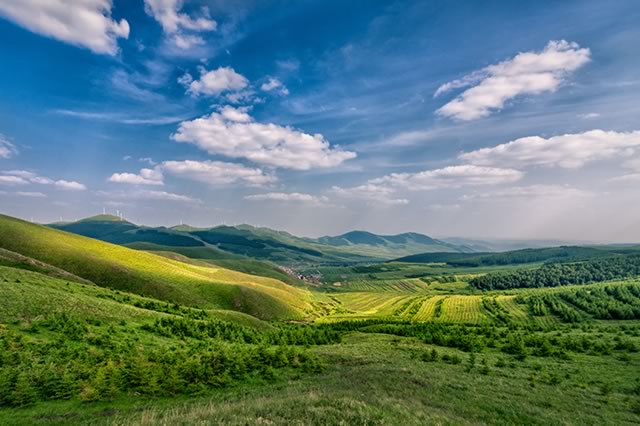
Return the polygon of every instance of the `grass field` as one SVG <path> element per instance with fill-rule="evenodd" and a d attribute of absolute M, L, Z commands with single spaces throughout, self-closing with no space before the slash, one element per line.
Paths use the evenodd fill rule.
<path fill-rule="evenodd" d="M 352 291 L 342 290 L 332 293 L 331 298 L 340 309 L 319 318 L 321 322 L 361 318 L 391 318 L 418 321 L 437 321 L 473 324 L 508 322 L 522 324 L 552 325 L 564 319 L 561 313 L 547 310 L 542 314 L 531 312 L 530 306 L 531 300 L 543 296 L 550 297 L 564 309 L 577 311 L 586 318 L 599 319 L 593 312 L 584 312 L 569 301 L 567 296 L 584 289 L 595 291 L 606 288 L 629 288 L 639 286 L 640 280 L 616 281 L 580 286 L 534 289 L 521 289 L 504 292 L 473 293 L 465 283 L 459 282 L 430 284 L 419 287 L 405 287 L 404 292 L 402 283 L 382 281 L 377 285 L 373 279 L 363 284 L 359 281 L 354 281 L 355 286 Z M 600 299 L 613 303 L 631 306 L 640 305 L 640 300 L 631 293 L 626 301 L 615 300 L 613 296 L 606 294 L 600 295 Z"/>
<path fill-rule="evenodd" d="M 353 333 L 346 336 L 342 344 L 316 347 L 312 351 L 326 360 L 328 367 L 323 373 L 310 375 L 288 374 L 270 381 L 248 383 L 190 398 L 159 398 L 142 401 L 128 398 L 90 404 L 74 401 L 47 403 L 27 409 L 0 410 L 0 423 L 9 425 L 58 424 L 128 425 L 255 424 L 290 425 L 358 425 L 491 424 L 633 425 L 640 421 L 640 399 L 637 379 L 640 354 L 634 353 L 624 362 L 613 356 L 575 355 L 570 361 L 550 358 L 529 358 L 523 361 L 514 360 L 495 350 L 489 350 L 477 355 L 473 365 L 469 355 L 457 350 L 425 344 L 415 339 L 376 334 Z M 420 357 L 435 348 L 441 360 L 425 362 Z M 457 365 L 441 359 L 458 356 L 463 361 Z"/>
<path fill-rule="evenodd" d="M 218 267 L 193 265 L 142 251 L 134 250 L 63 232 L 0 215 L 0 247 L 57 267 L 100 285 L 173 302 L 206 308 L 236 310 L 261 318 L 302 318 L 311 308 L 307 301 L 309 297 L 307 290 L 295 288 L 275 279 L 249 275 Z"/>
<path fill-rule="evenodd" d="M 428 424 L 639 424 L 640 412 L 640 280 L 624 280 L 563 287 L 481 291 L 470 287 L 466 280 L 475 275 L 464 269 L 444 272 L 442 265 L 425 265 L 434 273 L 417 277 L 415 266 L 383 265 L 337 267 L 341 281 L 293 287 L 273 278 L 249 275 L 176 253 L 155 254 L 108 244 L 0 216 L 0 424 L 100 424 L 104 425 L 165 424 L 363 424 L 415 425 Z M 271 266 L 259 263 L 244 265 L 274 275 Z"/>

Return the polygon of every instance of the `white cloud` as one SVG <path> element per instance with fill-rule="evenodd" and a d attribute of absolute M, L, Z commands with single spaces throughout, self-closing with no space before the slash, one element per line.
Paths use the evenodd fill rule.
<path fill-rule="evenodd" d="M 110 121 L 124 124 L 135 125 L 162 125 L 175 123 L 184 120 L 184 117 L 172 116 L 160 116 L 148 117 L 140 116 L 138 117 L 124 114 L 104 112 L 84 111 L 69 110 L 61 109 L 52 110 L 52 113 L 82 119 L 102 121 Z M 138 88 L 140 90 L 145 91 L 146 96 L 154 96 L 153 92 Z"/>
<path fill-rule="evenodd" d="M 452 212 L 460 210 L 463 207 L 459 204 L 430 204 L 427 208 L 430 210 L 438 212 Z"/>
<path fill-rule="evenodd" d="M 201 67 L 200 70 L 200 79 L 194 80 L 188 73 L 181 77 L 178 81 L 187 87 L 187 92 L 194 96 L 204 95 L 215 96 L 219 95 L 224 92 L 235 91 L 239 91 L 247 87 L 249 83 L 247 79 L 230 67 L 221 67 L 215 70 L 209 71 Z"/>
<path fill-rule="evenodd" d="M 7 159 L 13 157 L 17 153 L 17 149 L 15 147 L 4 135 L 0 134 L 0 159 Z"/>
<path fill-rule="evenodd" d="M 87 189 L 85 185 L 75 181 L 58 180 L 53 182 L 53 185 L 59 189 L 75 191 L 83 191 Z"/>
<path fill-rule="evenodd" d="M 599 113 L 586 113 L 584 114 L 578 114 L 578 118 L 580 118 L 586 120 L 598 118 L 602 115 Z"/>
<path fill-rule="evenodd" d="M 138 189 L 140 190 L 124 191 L 98 191 L 98 194 L 108 198 L 117 199 L 133 200 L 137 199 L 144 200 L 175 201 L 191 203 L 201 203 L 201 201 L 197 199 L 184 195 L 164 191 L 152 190 L 146 190 Z M 119 203 L 116 205 L 123 205 Z"/>
<path fill-rule="evenodd" d="M 16 192 L 15 191 L 15 195 L 24 197 L 37 198 L 45 198 L 47 197 L 44 193 L 40 192 L 20 191 Z"/>
<path fill-rule="evenodd" d="M 140 162 L 141 162 L 149 164 L 150 166 L 154 166 L 158 164 L 150 157 L 142 157 L 137 160 Z"/>
<path fill-rule="evenodd" d="M 201 16 L 195 18 L 181 12 L 183 5 L 183 0 L 145 0 L 145 11 L 157 21 L 162 27 L 164 32 L 175 45 L 181 49 L 189 49 L 190 47 L 203 44 L 204 40 L 198 35 L 193 33 L 209 31 L 214 31 L 217 27 L 216 21 L 210 18 L 208 8 L 204 7 L 201 10 Z"/>
<path fill-rule="evenodd" d="M 328 198 L 323 196 L 314 196 L 310 194 L 293 192 L 294 193 L 270 192 L 272 193 L 256 194 L 243 197 L 247 200 L 256 201 L 272 200 L 270 201 L 298 202 L 316 204 L 320 204 L 328 202 Z"/>
<path fill-rule="evenodd" d="M 115 183 L 122 183 L 140 185 L 164 185 L 162 171 L 145 168 L 141 170 L 139 174 L 129 173 L 114 173 L 108 180 Z"/>
<path fill-rule="evenodd" d="M 458 165 L 415 173 L 395 173 L 376 179 L 370 180 L 369 183 L 376 185 L 389 185 L 397 187 L 402 187 L 411 190 L 429 190 L 445 188 L 457 188 L 465 186 L 492 185 L 512 183 L 521 179 L 524 175 L 521 171 L 506 168 L 481 167 L 473 165 Z"/>
<path fill-rule="evenodd" d="M 262 98 L 255 97 L 255 92 L 250 88 L 236 92 L 227 93 L 224 97 L 227 101 L 233 104 L 248 103 L 250 102 L 255 104 L 265 102 Z"/>
<path fill-rule="evenodd" d="M 632 174 L 627 174 L 615 177 L 610 179 L 611 182 L 632 183 L 640 182 L 640 173 L 630 173 Z"/>
<path fill-rule="evenodd" d="M 263 171 L 257 168 L 251 168 L 238 164 L 216 161 L 197 161 L 188 160 L 184 161 L 169 161 L 163 162 L 161 166 L 162 170 L 169 174 L 183 178 L 201 182 L 212 185 L 219 185 L 236 183 L 240 183 L 248 185 L 259 186 L 272 183 L 277 180 L 275 176 L 265 174 Z"/>
<path fill-rule="evenodd" d="M 158 165 L 153 169 L 143 168 L 138 174 L 132 173 L 115 173 L 107 180 L 111 182 L 138 185 L 156 185 L 160 186 L 164 184 L 164 174 L 168 174 L 182 178 L 205 183 L 211 185 L 224 185 L 238 183 L 253 186 L 260 186 L 269 184 L 278 180 L 275 176 L 267 174 L 257 168 L 251 168 L 238 164 L 215 161 L 199 161 L 188 160 L 184 161 L 166 161 Z"/>
<path fill-rule="evenodd" d="M 494 185 L 512 183 L 519 180 L 525 175 L 521 172 L 513 169 L 482 167 L 471 165 L 460 165 L 414 173 L 394 173 L 378 178 L 372 179 L 360 186 L 345 188 L 334 186 L 331 191 L 342 197 L 368 200 L 386 204 L 407 204 L 409 200 L 402 198 L 397 198 L 396 193 L 400 190 L 420 191 L 450 188 L 458 188 L 469 186 Z"/>
<path fill-rule="evenodd" d="M 71 5 L 68 0 L 5 0 L 0 2 L 0 14 L 33 32 L 75 45 L 87 48 L 96 53 L 114 55 L 118 52 L 117 38 L 128 38 L 129 32 L 129 23 L 123 19 L 117 22 L 111 18 L 112 0 L 88 0 L 76 1 Z"/>
<path fill-rule="evenodd" d="M 27 184 L 30 182 L 25 179 L 21 177 L 17 176 L 14 176 L 0 175 L 0 184 L 5 185 L 20 185 Z"/>
<path fill-rule="evenodd" d="M 123 70 L 116 70 L 111 77 L 111 84 L 118 94 L 143 102 L 160 102 L 164 101 L 164 97 L 161 95 L 151 90 L 141 87 L 130 74 Z"/>
<path fill-rule="evenodd" d="M 347 160 L 357 157 L 355 153 L 331 147 L 328 141 L 320 134 L 310 135 L 291 128 L 281 126 L 271 123 L 267 124 L 257 123 L 243 110 L 235 110 L 231 107 L 227 107 L 221 112 L 215 112 L 210 115 L 181 123 L 176 133 L 171 136 L 176 142 L 191 143 L 212 154 L 218 154 L 234 158 L 245 158 L 253 162 L 277 167 L 301 170 L 335 167 Z M 243 121 L 236 121 L 240 116 Z"/>
<path fill-rule="evenodd" d="M 76 181 L 56 180 L 46 177 L 39 176 L 32 172 L 21 170 L 12 170 L 0 172 L 0 183 L 11 184 L 32 184 L 51 185 L 58 189 L 79 191 L 86 190 L 86 186 Z"/>
<path fill-rule="evenodd" d="M 462 78 L 445 84 L 439 87 L 435 94 L 437 96 L 452 89 L 473 86 L 439 109 L 437 113 L 444 116 L 461 120 L 473 120 L 488 116 L 493 112 L 502 109 L 507 101 L 519 95 L 532 95 L 555 91 L 567 78 L 569 74 L 589 62 L 591 54 L 589 48 L 580 48 L 578 44 L 562 41 L 550 41 L 542 52 L 525 52 L 517 54 L 514 58 L 487 67 Z"/>
<path fill-rule="evenodd" d="M 21 197 L 40 198 L 45 198 L 48 197 L 44 194 L 40 192 L 36 192 L 20 191 L 14 192 L 0 191 L 0 195 L 17 196 Z"/>
<path fill-rule="evenodd" d="M 341 197 L 368 201 L 370 202 L 391 205 L 404 205 L 409 203 L 408 199 L 400 198 L 394 198 L 395 189 L 387 186 L 368 183 L 359 186 L 347 188 L 337 186 L 331 187 L 331 192 Z"/>
<path fill-rule="evenodd" d="M 580 197 L 587 197 L 595 195 L 591 192 L 579 189 L 566 185 L 532 185 L 528 186 L 513 187 L 494 191 L 463 195 L 461 199 L 465 201 L 479 199 L 495 199 L 522 198 L 526 199 L 539 198 L 557 198 Z"/>
<path fill-rule="evenodd" d="M 640 145 L 640 131 L 628 132 L 629 133 L 610 131 L 592 130 L 583 133 L 554 136 L 547 139 L 537 136 L 522 138 L 490 148 L 484 148 L 460 155 L 461 160 L 474 164 L 488 166 L 492 165 L 509 166 L 534 166 L 557 167 L 572 169 L 583 167 L 586 163 L 614 158 L 631 156 Z"/>
<path fill-rule="evenodd" d="M 269 78 L 269 80 L 261 85 L 260 88 L 262 91 L 269 92 L 274 92 L 279 94 L 285 96 L 289 95 L 289 90 L 279 79 L 275 78 Z"/>

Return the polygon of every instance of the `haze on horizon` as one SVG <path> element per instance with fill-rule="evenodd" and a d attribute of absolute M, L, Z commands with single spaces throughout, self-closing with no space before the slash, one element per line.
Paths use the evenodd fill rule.
<path fill-rule="evenodd" d="M 445 1 L 270 1 L 87 0 L 71 9 L 62 1 L 0 1 L 0 212 L 45 223 L 120 210 L 133 222 L 148 225 L 174 225 L 182 222 L 197 226 L 249 223 L 308 236 L 333 235 L 358 228 L 383 235 L 411 231 L 437 236 L 506 239 L 544 239 L 619 242 L 640 242 L 640 57 L 635 53 L 640 42 L 640 9 L 634 0 L 606 4 L 597 0 L 557 2 L 465 2 L 464 8 Z"/>

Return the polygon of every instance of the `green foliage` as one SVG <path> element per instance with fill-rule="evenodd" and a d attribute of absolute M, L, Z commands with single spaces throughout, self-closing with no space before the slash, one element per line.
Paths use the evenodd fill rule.
<path fill-rule="evenodd" d="M 293 345 L 312 345 L 338 342 L 341 336 L 335 331 L 308 326 L 283 325 L 268 332 L 262 332 L 239 325 L 217 320 L 204 321 L 166 317 L 141 328 L 146 332 L 157 332 L 167 339 L 160 345 L 139 344 L 140 333 L 127 327 L 123 332 L 64 314 L 58 314 L 32 323 L 31 328 L 46 333 L 47 339 L 32 339 L 11 331 L 0 331 L 0 406 L 21 407 L 38 401 L 76 398 L 86 402 L 111 400 L 122 394 L 157 395 L 197 394 L 211 388 L 222 387 L 252 377 L 271 380 L 284 368 L 293 368 L 305 372 L 316 372 L 324 368 L 320 359 Z"/>
<path fill-rule="evenodd" d="M 547 264 L 537 269 L 519 270 L 508 272 L 496 272 L 476 277 L 470 280 L 469 284 L 481 290 L 500 290 L 516 288 L 553 287 L 568 285 L 592 283 L 640 276 L 640 255 L 633 255 L 612 257 L 603 259 L 591 260 L 579 263 Z"/>

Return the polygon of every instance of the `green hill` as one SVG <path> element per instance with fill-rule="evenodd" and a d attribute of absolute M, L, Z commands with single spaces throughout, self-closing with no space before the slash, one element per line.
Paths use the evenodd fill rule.
<path fill-rule="evenodd" d="M 161 227 L 154 228 L 136 225 L 113 216 L 99 215 L 76 222 L 50 225 L 55 228 L 117 244 L 138 248 L 145 247 L 140 243 L 147 243 L 168 248 L 172 251 L 179 251 L 187 256 L 189 252 L 202 254 L 206 251 L 206 256 L 198 256 L 212 261 L 225 260 L 239 256 L 278 263 L 283 265 L 352 263 L 357 262 L 387 260 L 402 256 L 426 252 L 465 252 L 471 250 L 415 233 L 382 236 L 363 231 L 355 231 L 335 237 L 307 238 L 298 237 L 286 232 L 248 225 L 228 226 L 219 226 L 211 228 L 197 228 L 186 225 L 180 225 L 169 228 Z M 208 248 L 203 252 L 194 248 Z"/>
<path fill-rule="evenodd" d="M 447 252 L 458 253 L 472 251 L 464 247 L 440 241 L 419 233 L 406 233 L 395 235 L 379 235 L 364 231 L 352 231 L 341 235 L 332 237 L 326 236 L 315 240 L 319 243 L 338 248 L 343 251 L 363 255 L 386 259 L 397 257 L 404 255 L 409 255 L 426 252 Z"/>
<path fill-rule="evenodd" d="M 218 267 L 193 265 L 153 254 L 116 245 L 34 224 L 0 214 L 0 247 L 61 269 L 101 286 L 122 290 L 167 301 L 204 308 L 236 310 L 264 319 L 279 318 L 300 318 L 311 309 L 308 291 L 295 288 L 275 279 L 249 275 Z"/>

